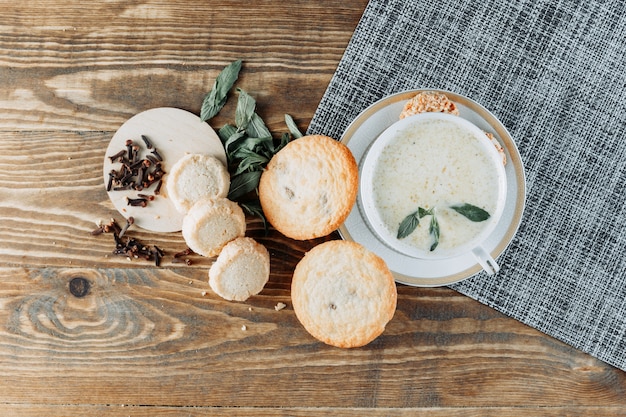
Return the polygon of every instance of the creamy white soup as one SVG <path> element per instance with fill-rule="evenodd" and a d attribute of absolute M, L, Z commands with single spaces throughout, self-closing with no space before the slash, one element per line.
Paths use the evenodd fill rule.
<path fill-rule="evenodd" d="M 500 193 L 497 161 L 490 155 L 488 150 L 474 134 L 447 120 L 431 120 L 420 124 L 418 128 L 408 128 L 399 132 L 383 149 L 374 170 L 372 191 L 375 205 L 386 228 L 391 236 L 396 236 L 402 221 L 420 208 L 433 211 L 438 225 L 438 245 L 432 250 L 434 238 L 431 227 L 431 214 L 418 219 L 420 224 L 409 234 L 401 239 L 404 244 L 432 253 L 452 250 L 473 239 L 494 220 Z M 489 219 L 482 221 L 473 221 L 449 207 L 469 204 L 490 213 Z"/>

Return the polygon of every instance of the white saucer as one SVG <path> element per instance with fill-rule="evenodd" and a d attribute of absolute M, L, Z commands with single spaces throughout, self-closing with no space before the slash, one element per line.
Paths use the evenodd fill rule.
<path fill-rule="evenodd" d="M 149 153 L 140 135 L 146 135 L 163 158 L 162 167 L 165 172 L 164 181 L 167 181 L 167 173 L 180 158 L 189 153 L 201 153 L 213 155 L 226 164 L 226 155 L 222 144 L 214 129 L 191 112 L 176 108 L 163 107 L 147 110 L 132 117 L 119 128 L 111 140 L 106 152 L 103 165 L 103 172 L 105 188 L 108 184 L 111 169 L 120 169 L 121 163 L 112 163 L 109 157 L 124 149 L 126 140 L 131 138 L 141 149 L 142 155 Z M 131 190 L 107 191 L 114 206 L 125 218 L 134 217 L 136 225 L 147 230 L 158 232 L 176 232 L 182 229 L 183 214 L 179 213 L 167 195 L 165 183 L 163 183 L 159 194 L 144 207 L 128 206 L 127 197 L 135 199 L 138 193 L 153 194 L 155 184 L 142 192 Z"/>
<path fill-rule="evenodd" d="M 521 221 L 525 202 L 525 177 L 523 165 L 518 149 L 507 130 L 489 111 L 469 98 L 448 91 L 426 89 L 406 91 L 394 94 L 377 101 L 362 112 L 348 127 L 340 140 L 349 147 L 361 168 L 362 162 L 368 148 L 385 129 L 398 120 L 404 104 L 417 93 L 421 91 L 440 91 L 457 104 L 459 116 L 473 123 L 485 131 L 493 134 L 504 148 L 506 155 L 507 196 L 503 214 L 497 226 L 484 243 L 484 247 L 496 259 L 508 246 L 515 234 Z M 357 203 L 339 231 L 343 239 L 359 242 L 383 258 L 394 275 L 396 281 L 407 285 L 427 287 L 449 285 L 474 275 L 483 270 L 472 255 L 468 254 L 446 259 L 434 260 L 426 260 L 409 257 L 388 247 L 369 228 L 361 204 L 361 193 L 359 189 Z"/>

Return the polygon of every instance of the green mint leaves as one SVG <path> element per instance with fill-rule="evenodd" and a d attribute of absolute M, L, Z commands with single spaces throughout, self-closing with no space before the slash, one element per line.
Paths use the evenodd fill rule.
<path fill-rule="evenodd" d="M 418 227 L 421 218 L 430 215 L 431 219 L 429 226 L 429 233 L 433 238 L 433 243 L 430 248 L 431 252 L 438 246 L 440 233 L 439 224 L 435 215 L 434 208 L 426 209 L 418 206 L 418 210 L 405 217 L 400 224 L 397 235 L 398 240 L 404 238 L 410 235 Z"/>
<path fill-rule="evenodd" d="M 434 213 L 433 212 L 431 219 L 431 221 L 429 227 L 429 233 L 432 237 L 433 238 L 433 242 L 431 245 L 430 250 L 431 252 L 435 250 L 439 243 L 440 233 L 439 223 L 438 222 L 436 217 Z"/>
<path fill-rule="evenodd" d="M 419 207 L 418 210 L 404 218 L 399 227 L 397 235 L 397 238 L 400 239 L 404 238 L 411 234 L 417 227 L 419 224 L 420 219 L 428 215 L 433 215 L 433 209 L 428 210 L 421 207 Z"/>
<path fill-rule="evenodd" d="M 481 222 L 486 220 L 491 216 L 488 212 L 479 207 L 467 203 L 463 203 L 465 204 L 449 206 L 458 213 L 464 216 L 470 220 L 474 222 Z"/>
<path fill-rule="evenodd" d="M 288 128 L 293 137 L 297 139 L 303 136 L 301 132 L 299 130 L 295 122 L 291 116 L 287 114 L 285 114 L 285 121 Z"/>
<path fill-rule="evenodd" d="M 416 229 L 419 224 L 419 218 L 417 210 L 416 212 L 412 213 L 404 218 L 400 224 L 398 230 L 397 235 L 397 239 L 401 239 L 406 237 L 412 233 Z"/>
<path fill-rule="evenodd" d="M 430 247 L 430 251 L 434 251 L 438 246 L 440 238 L 440 227 L 435 212 L 435 208 L 427 209 L 418 206 L 418 210 L 410 214 L 403 219 L 398 228 L 397 239 L 402 239 L 414 232 L 423 217 L 430 215 L 429 233 L 433 242 Z M 476 222 L 481 222 L 486 220 L 491 216 L 488 212 L 478 207 L 468 203 L 450 206 L 451 209 L 462 215 L 471 221 Z"/>
<path fill-rule="evenodd" d="M 238 77 L 242 64 L 241 59 L 233 62 L 223 69 L 217 77 L 210 92 L 204 98 L 201 108 L 200 117 L 202 121 L 206 121 L 217 115 L 227 101 L 227 94 L 233 86 Z"/>
<path fill-rule="evenodd" d="M 272 157 L 276 153 L 289 143 L 292 138 L 298 138 L 303 136 L 293 119 L 290 115 L 285 114 L 285 120 L 289 133 L 284 133 L 279 139 L 275 139 L 260 116 L 256 112 L 256 100 L 241 88 L 237 88 L 238 99 L 235 111 L 234 124 L 226 124 L 217 131 L 225 150 L 231 181 L 228 198 L 239 203 L 244 210 L 251 215 L 260 217 L 267 231 L 267 224 L 258 199 L 258 186 L 262 172 Z M 227 102 L 228 94 L 238 77 L 242 62 L 238 60 L 225 67 L 217 77 L 209 94 L 205 96 L 201 110 L 201 120 L 207 121 L 216 115 Z"/>

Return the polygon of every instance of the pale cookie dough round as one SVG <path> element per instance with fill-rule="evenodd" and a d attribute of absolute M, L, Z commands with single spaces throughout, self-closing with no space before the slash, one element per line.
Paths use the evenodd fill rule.
<path fill-rule="evenodd" d="M 229 242 L 245 234 L 246 226 L 245 214 L 238 204 L 222 197 L 214 198 L 206 197 L 195 203 L 183 219 L 182 234 L 189 248 L 198 254 L 208 257 L 217 256 L 224 246 Z"/>
<path fill-rule="evenodd" d="M 269 279 L 270 267 L 270 256 L 265 246 L 248 237 L 240 237 L 226 244 L 209 270 L 209 285 L 215 293 L 226 300 L 235 301 L 245 301 L 251 296 L 260 293 Z"/>
<path fill-rule="evenodd" d="M 271 159 L 261 177 L 259 187 L 259 196 L 262 207 L 268 221 L 280 232 L 293 239 L 304 240 L 328 235 L 342 224 L 349 214 L 356 199 L 358 184 L 358 166 L 350 150 L 343 144 L 329 137 L 320 135 L 312 135 L 302 137 L 291 142 L 282 149 Z"/>
<path fill-rule="evenodd" d="M 173 166 L 169 174 L 166 178 L 166 185 L 168 196 L 178 211 L 182 213 L 187 213 L 197 201 L 204 197 L 226 197 L 228 193 L 230 185 L 230 177 L 227 169 L 221 161 L 215 157 L 207 154 L 187 154 L 178 160 Z"/>
<path fill-rule="evenodd" d="M 397 289 L 392 275 L 384 261 L 379 257 L 356 242 L 336 240 L 320 244 L 307 253 L 297 266 L 294 272 L 291 289 L 291 296 L 294 310 L 298 319 L 309 333 L 319 340 L 330 345 L 345 348 L 364 346 L 382 333 L 395 312 L 397 299 Z"/>

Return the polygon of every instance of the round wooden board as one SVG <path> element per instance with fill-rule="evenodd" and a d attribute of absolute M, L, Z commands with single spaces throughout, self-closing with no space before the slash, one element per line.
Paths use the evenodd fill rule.
<path fill-rule="evenodd" d="M 110 142 L 105 155 L 103 166 L 103 173 L 105 188 L 109 181 L 109 172 L 113 169 L 121 169 L 121 162 L 111 162 L 109 157 L 126 148 L 126 141 L 130 139 L 139 146 L 142 157 L 150 152 L 140 136 L 145 135 L 163 158 L 162 167 L 166 173 L 159 194 L 144 207 L 129 206 L 127 198 L 137 198 L 138 193 L 153 195 L 156 184 L 140 192 L 133 190 L 107 191 L 114 206 L 125 218 L 134 217 L 135 225 L 147 230 L 158 232 L 176 232 L 181 230 L 184 215 L 178 212 L 167 195 L 166 182 L 168 177 L 167 173 L 180 158 L 189 153 L 200 153 L 213 155 L 226 164 L 226 158 L 223 146 L 216 132 L 196 115 L 181 109 L 164 107 L 147 110 L 130 118 L 116 132 Z"/>

